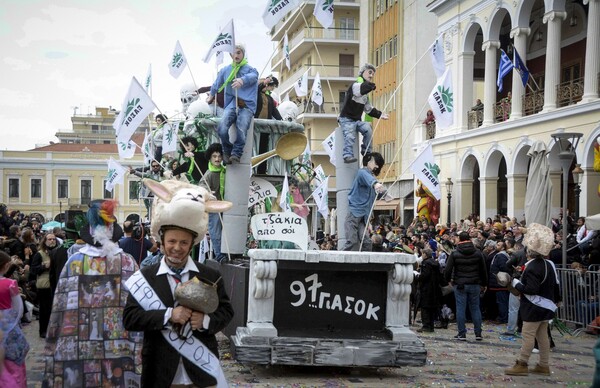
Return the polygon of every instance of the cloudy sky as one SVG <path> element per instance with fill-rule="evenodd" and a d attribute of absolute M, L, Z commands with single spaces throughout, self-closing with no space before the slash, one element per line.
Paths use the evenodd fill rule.
<path fill-rule="evenodd" d="M 71 129 L 70 118 L 76 106 L 78 114 L 95 113 L 95 106 L 120 108 L 132 77 L 136 77 L 142 84 L 151 63 L 153 80 L 152 97 L 162 112 L 168 115 L 180 110 L 179 91 L 181 86 L 192 81 L 192 76 L 198 86 L 210 85 L 216 74 L 214 56 L 208 65 L 202 59 L 219 31 L 233 17 L 235 25 L 236 42 L 246 44 L 249 63 L 265 76 L 271 69 L 266 67 L 274 50 L 261 16 L 267 0 L 186 0 L 166 1 L 144 0 L 55 0 L 51 1 L 29 0 L 0 0 L 0 45 L 3 54 L 0 60 L 0 123 L 0 150 L 27 150 L 58 139 L 53 135 L 58 131 Z M 177 80 L 168 74 L 168 66 L 177 39 L 181 44 L 191 71 L 185 70 Z M 226 54 L 225 63 L 231 62 Z"/>

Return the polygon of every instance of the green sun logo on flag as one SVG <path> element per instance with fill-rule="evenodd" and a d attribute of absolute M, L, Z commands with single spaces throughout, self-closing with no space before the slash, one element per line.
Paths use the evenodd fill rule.
<path fill-rule="evenodd" d="M 107 180 L 108 179 L 110 182 L 116 173 L 116 169 L 112 168 L 114 169 L 109 169 L 108 174 Z"/>
<path fill-rule="evenodd" d="M 169 144 L 172 143 L 174 131 L 174 129 L 170 129 L 166 134 L 166 137 L 167 141 Z"/>
<path fill-rule="evenodd" d="M 438 176 L 440 172 L 441 171 L 439 166 L 436 164 L 435 163 L 433 164 L 426 162 L 425 165 L 426 168 L 430 171 L 431 175 L 438 179 Z"/>
<path fill-rule="evenodd" d="M 325 11 L 333 4 L 333 0 L 325 0 L 322 5 L 322 10 Z"/>
<path fill-rule="evenodd" d="M 125 114 L 123 115 L 123 119 L 121 123 L 122 124 L 126 121 L 129 115 L 135 107 L 136 106 L 139 104 L 140 100 L 140 98 L 135 98 L 130 101 L 128 101 L 127 106 L 125 110 Z"/>
<path fill-rule="evenodd" d="M 220 33 L 217 38 L 216 40 L 218 41 L 227 39 L 231 39 L 232 38 L 230 34 L 226 33 Z"/>
<path fill-rule="evenodd" d="M 448 112 L 452 112 L 453 106 L 453 94 L 450 90 L 449 88 L 445 88 L 442 86 L 438 86 L 438 90 L 441 95 L 442 99 L 442 100 L 448 111 Z"/>
<path fill-rule="evenodd" d="M 272 11 L 273 8 L 278 5 L 281 1 L 282 0 L 272 0 L 268 10 L 269 12 Z"/>
<path fill-rule="evenodd" d="M 172 67 L 176 66 L 182 59 L 183 58 L 183 54 L 181 53 L 175 53 L 173 56 L 173 58 L 171 64 Z"/>
<path fill-rule="evenodd" d="M 123 142 L 119 142 L 119 144 L 122 150 L 125 151 L 127 149 L 127 145 Z"/>

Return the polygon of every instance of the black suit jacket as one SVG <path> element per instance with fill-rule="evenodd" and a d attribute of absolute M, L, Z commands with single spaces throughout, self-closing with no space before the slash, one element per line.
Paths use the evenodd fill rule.
<path fill-rule="evenodd" d="M 144 337 L 142 355 L 142 387 L 170 387 L 176 372 L 181 355 L 164 338 L 161 331 L 164 327 L 163 323 L 166 310 L 157 310 L 145 311 L 130 293 L 123 315 L 124 328 L 131 331 L 144 331 Z M 195 330 L 192 335 L 201 341 L 218 357 L 218 345 L 215 334 L 223 329 L 232 319 L 234 313 L 219 272 L 195 261 L 202 278 L 218 284 L 217 290 L 219 298 L 219 305 L 216 311 L 210 315 L 209 329 L 201 331 Z M 160 262 L 142 269 L 141 270 L 145 278 L 155 291 L 160 299 L 166 307 L 174 307 L 174 301 L 166 274 L 156 276 L 160 266 Z M 183 364 L 188 375 L 195 385 L 200 387 L 216 385 L 216 380 L 189 361 L 183 357 Z M 189 277 L 196 276 L 197 272 L 191 271 Z"/>

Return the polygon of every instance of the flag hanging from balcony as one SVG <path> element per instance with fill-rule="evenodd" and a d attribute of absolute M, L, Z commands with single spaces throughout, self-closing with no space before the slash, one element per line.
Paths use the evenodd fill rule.
<path fill-rule="evenodd" d="M 325 218 L 329 217 L 328 202 L 328 177 L 326 177 L 322 183 L 314 190 L 312 194 L 318 209 L 319 213 Z"/>
<path fill-rule="evenodd" d="M 171 60 L 169 63 L 169 72 L 174 78 L 178 78 L 185 68 L 187 64 L 186 58 L 184 54 L 181 46 L 179 41 L 177 41 L 172 56 Z"/>
<path fill-rule="evenodd" d="M 445 69 L 445 61 L 444 54 L 442 46 L 440 39 L 436 39 L 432 45 L 429 50 L 430 56 L 435 73 L 437 78 L 441 77 L 444 73 Z"/>
<path fill-rule="evenodd" d="M 524 87 L 526 87 L 530 74 L 530 73 L 524 62 L 523 62 L 516 49 L 515 47 L 514 49 L 514 69 L 520 74 L 522 81 Z"/>
<path fill-rule="evenodd" d="M 287 32 L 286 33 L 284 36 L 283 50 L 285 57 L 285 61 L 288 72 L 291 68 L 290 59 L 290 52 L 288 39 Z"/>
<path fill-rule="evenodd" d="M 507 54 L 501 49 L 501 55 L 498 72 L 497 87 L 498 85 L 498 92 L 502 92 L 503 88 L 503 78 L 513 70 L 513 64 Z"/>
<path fill-rule="evenodd" d="M 149 66 L 145 80 L 145 85 L 144 85 L 146 92 L 151 94 L 151 90 L 150 92 L 152 81 L 152 66 L 150 63 Z"/>
<path fill-rule="evenodd" d="M 282 187 L 279 204 L 283 212 L 291 212 L 292 210 L 290 205 L 289 194 L 289 188 L 287 172 L 286 171 Z"/>
<path fill-rule="evenodd" d="M 430 106 L 434 114 L 436 125 L 437 128 L 444 129 L 450 127 L 453 123 L 454 110 L 453 107 L 453 89 L 450 68 L 448 68 L 441 77 L 437 79 L 437 82 L 430 94 L 428 100 Z"/>
<path fill-rule="evenodd" d="M 108 173 L 106 179 L 105 190 L 112 192 L 115 185 L 118 184 L 123 184 L 124 179 L 127 169 L 120 164 L 111 157 L 108 161 Z"/>
<path fill-rule="evenodd" d="M 410 166 L 411 171 L 414 173 L 416 178 L 420 180 L 437 200 L 441 200 L 441 187 L 439 179 L 440 168 L 435 162 L 431 143 L 430 142 L 417 157 Z"/>
<path fill-rule="evenodd" d="M 113 123 L 113 128 L 115 129 L 118 141 L 128 143 L 132 135 L 141 123 L 156 107 L 154 103 L 140 84 L 135 77 L 133 77 L 126 97 L 122 104 L 121 110 L 118 116 Z"/>
<path fill-rule="evenodd" d="M 296 94 L 299 97 L 306 96 L 308 93 L 308 69 L 303 75 L 296 83 L 294 86 Z"/>
<path fill-rule="evenodd" d="M 334 9 L 333 0 L 316 0 L 315 7 L 313 13 L 316 18 L 323 27 L 327 30 L 333 24 L 334 18 L 333 19 Z"/>
<path fill-rule="evenodd" d="M 316 104 L 320 106 L 323 105 L 323 95 L 321 82 L 319 73 L 317 72 L 313 82 L 311 96 L 311 100 Z"/>
<path fill-rule="evenodd" d="M 274 27 L 279 21 L 300 4 L 300 0 L 267 0 L 267 6 L 263 14 L 263 20 L 266 26 L 270 29 Z"/>
<path fill-rule="evenodd" d="M 208 63 L 213 54 L 219 52 L 228 52 L 233 53 L 235 49 L 235 41 L 234 24 L 232 18 L 229 23 L 221 31 L 215 39 L 212 44 L 204 59 L 204 63 Z"/>

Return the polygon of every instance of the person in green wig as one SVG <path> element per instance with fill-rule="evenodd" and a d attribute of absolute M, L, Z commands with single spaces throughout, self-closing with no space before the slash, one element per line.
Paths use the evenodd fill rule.
<path fill-rule="evenodd" d="M 205 175 L 203 182 L 209 191 L 215 196 L 217 200 L 224 200 L 225 178 L 226 168 L 222 163 L 223 157 L 222 146 L 218 143 L 213 143 L 206 149 L 206 157 L 209 161 L 208 166 L 208 170 Z M 226 259 L 226 255 L 221 252 L 221 238 L 222 232 L 221 215 L 218 213 L 209 213 L 208 229 L 214 253 L 214 259 L 220 262 Z"/>

